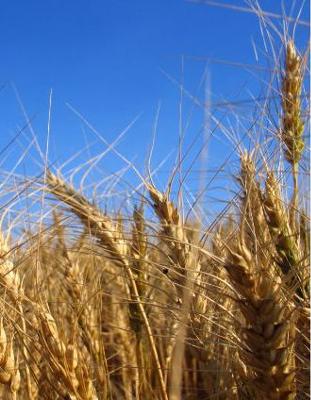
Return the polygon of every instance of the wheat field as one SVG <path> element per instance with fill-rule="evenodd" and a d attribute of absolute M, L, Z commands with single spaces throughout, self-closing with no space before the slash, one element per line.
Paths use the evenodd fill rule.
<path fill-rule="evenodd" d="M 132 208 L 106 209 L 58 170 L 46 163 L 39 177 L 25 179 L 23 189 L 7 203 L 1 204 L 0 272 L 1 308 L 0 331 L 0 391 L 2 399 L 141 400 L 251 399 L 284 400 L 309 398 L 310 316 L 310 226 L 308 182 L 309 169 L 308 144 L 309 115 L 306 79 L 308 72 L 308 49 L 298 51 L 294 38 L 285 36 L 279 49 L 280 56 L 273 72 L 279 85 L 270 84 L 267 90 L 277 92 L 278 101 L 273 117 L 264 110 L 257 124 L 269 140 L 269 145 L 256 142 L 246 150 L 242 144 L 234 149 L 239 165 L 237 173 L 233 178 L 236 190 L 221 212 L 215 215 L 208 227 L 179 199 L 170 190 L 177 171 L 172 169 L 170 183 L 163 189 L 158 188 L 150 174 L 141 177 L 141 184 L 131 203 Z M 7 211 L 17 198 L 27 198 L 30 189 L 46 202 L 37 216 L 35 228 L 17 231 L 15 222 L 6 220 Z M 13 191 L 1 185 L 3 191 Z"/>

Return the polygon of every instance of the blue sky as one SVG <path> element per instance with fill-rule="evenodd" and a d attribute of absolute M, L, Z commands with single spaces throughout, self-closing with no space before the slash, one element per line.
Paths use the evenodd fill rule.
<path fill-rule="evenodd" d="M 146 152 L 151 141 L 153 127 L 158 106 L 161 105 L 154 158 L 154 167 L 177 145 L 179 121 L 179 88 L 169 77 L 183 82 L 188 91 L 202 100 L 203 91 L 198 89 L 207 62 L 196 57 L 209 57 L 258 65 L 266 65 L 265 56 L 259 53 L 263 46 L 257 17 L 251 14 L 180 0 L 94 0 L 90 1 L 72 0 L 19 1 L 11 0 L 2 2 L 0 16 L 0 82 L 3 86 L 0 92 L 0 149 L 4 147 L 25 123 L 22 111 L 16 96 L 15 87 L 31 120 L 39 142 L 44 147 L 47 131 L 49 91 L 53 89 L 49 159 L 58 165 L 76 152 L 93 143 L 96 137 L 68 107 L 68 103 L 76 109 L 110 142 L 138 115 L 138 120 L 131 128 L 117 148 L 128 158 L 133 160 L 142 171 Z M 246 99 L 250 97 L 249 89 L 255 95 L 261 94 L 261 87 L 253 83 L 255 77 L 243 69 L 210 61 L 209 68 L 211 79 L 211 100 L 216 101 Z M 203 110 L 194 106 L 190 98 L 185 98 L 183 105 L 183 123 L 190 121 L 185 143 L 189 143 L 202 130 Z M 219 160 L 219 165 L 224 154 L 223 142 L 213 144 L 209 156 L 211 163 Z M 102 168 L 113 171 L 125 165 L 116 158 L 108 158 L 101 161 Z M 21 151 L 16 142 L 7 155 L 7 166 L 15 163 Z M 280 12 L 280 1 L 261 1 L 262 8 L 268 11 Z M 81 154 L 83 160 L 105 149 L 105 145 L 98 143 Z M 36 174 L 40 171 L 28 155 L 23 164 L 23 171 Z M 19 138 L 22 147 L 32 139 L 27 128 Z M 307 36 L 308 27 L 300 27 L 297 31 L 298 42 Z M 309 9 L 306 1 L 301 19 L 308 20 Z M 256 44 L 259 56 L 257 61 L 253 50 L 252 41 Z M 246 5 L 241 1 L 230 1 L 235 5 Z M 284 6 L 288 10 L 293 1 L 287 1 Z"/>

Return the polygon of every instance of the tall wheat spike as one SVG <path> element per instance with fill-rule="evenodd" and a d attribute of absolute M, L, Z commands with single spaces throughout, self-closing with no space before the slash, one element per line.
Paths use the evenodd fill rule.
<path fill-rule="evenodd" d="M 301 96 L 304 66 L 304 61 L 297 52 L 293 40 L 289 40 L 286 47 L 285 66 L 285 70 L 282 79 L 282 110 L 281 137 L 283 144 L 285 157 L 292 167 L 292 171 L 294 183 L 291 219 L 294 220 L 294 216 L 297 211 L 298 205 L 298 170 L 299 164 L 304 148 L 303 131 L 304 133 L 304 122 L 301 115 Z"/>

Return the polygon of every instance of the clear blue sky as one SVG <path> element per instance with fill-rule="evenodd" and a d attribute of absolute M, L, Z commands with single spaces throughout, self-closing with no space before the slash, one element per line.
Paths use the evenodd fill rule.
<path fill-rule="evenodd" d="M 138 120 L 117 148 L 130 159 L 136 157 L 136 163 L 141 170 L 145 154 L 151 139 L 152 127 L 159 101 L 161 108 L 155 157 L 155 164 L 176 146 L 178 134 L 178 113 L 179 89 L 164 73 L 178 80 L 183 80 L 186 88 L 194 95 L 200 82 L 205 66 L 205 62 L 194 58 L 208 56 L 235 62 L 257 64 L 252 46 L 252 39 L 259 49 L 263 49 L 257 17 L 250 14 L 179 0 L 65 0 L 23 1 L 11 0 L 2 2 L 0 10 L 0 84 L 4 85 L 0 93 L 0 149 L 4 147 L 25 122 L 12 85 L 16 87 L 24 105 L 33 122 L 33 126 L 41 145 L 46 141 L 49 90 L 53 88 L 50 152 L 49 161 L 64 160 L 96 138 L 81 122 L 65 104 L 69 103 L 85 116 L 110 143 L 138 114 Z M 249 98 L 246 86 L 252 90 L 254 95 L 260 94 L 259 88 L 250 84 L 255 79 L 243 69 L 211 62 L 210 66 L 212 95 L 214 101 L 225 99 L 234 100 Z M 187 137 L 188 142 L 199 133 L 203 114 L 201 109 L 194 108 Z M 280 13 L 281 1 L 260 1 L 264 10 Z M 101 163 L 105 168 L 113 170 L 125 165 L 109 159 Z M 185 99 L 183 114 L 185 122 L 190 115 L 192 102 Z M 28 156 L 23 167 L 32 174 L 38 172 Z M 210 152 L 210 158 L 219 159 L 223 156 L 221 148 L 215 144 L 215 151 Z M 88 152 L 84 152 L 85 159 L 103 149 L 104 145 L 97 145 Z M 19 153 L 15 147 L 8 156 L 8 162 L 16 161 Z M 309 28 L 302 27 L 297 30 L 298 38 L 307 34 Z M 30 141 L 30 133 L 26 129 L 25 137 L 20 139 L 24 145 Z M 300 18 L 307 20 L 309 12 L 307 3 Z M 265 57 L 259 54 L 258 65 L 266 65 Z M 182 55 L 184 55 L 184 72 L 180 72 Z M 241 1 L 230 1 L 235 5 L 246 5 Z M 202 100 L 202 90 L 197 94 Z M 288 6 L 293 1 L 285 1 Z"/>

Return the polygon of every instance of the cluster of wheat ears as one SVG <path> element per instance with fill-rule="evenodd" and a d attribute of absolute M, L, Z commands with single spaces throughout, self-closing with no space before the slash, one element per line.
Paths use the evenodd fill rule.
<path fill-rule="evenodd" d="M 0 390 L 2 399 L 126 400 L 231 399 L 309 399 L 309 222 L 308 209 L 301 200 L 305 188 L 301 187 L 300 164 L 306 148 L 304 137 L 307 125 L 301 99 L 307 57 L 298 53 L 292 40 L 285 43 L 284 60 L 281 76 L 279 126 L 274 138 L 289 172 L 289 179 L 284 183 L 271 160 L 261 160 L 260 167 L 253 151 L 240 152 L 239 190 L 233 206 L 209 227 L 202 227 L 197 220 L 185 220 L 184 213 L 170 195 L 170 190 L 162 192 L 149 180 L 144 180 L 144 192 L 131 217 L 119 211 L 117 216 L 102 209 L 67 182 L 60 174 L 47 167 L 40 186 L 52 201 L 53 223 L 47 225 L 39 224 L 38 232 L 28 232 L 28 239 L 22 245 L 3 230 L 0 242 L 0 287 L 1 293 L 0 344 Z M 77 221 L 74 229 L 71 220 Z M 153 212 L 154 219 L 147 218 Z"/>

